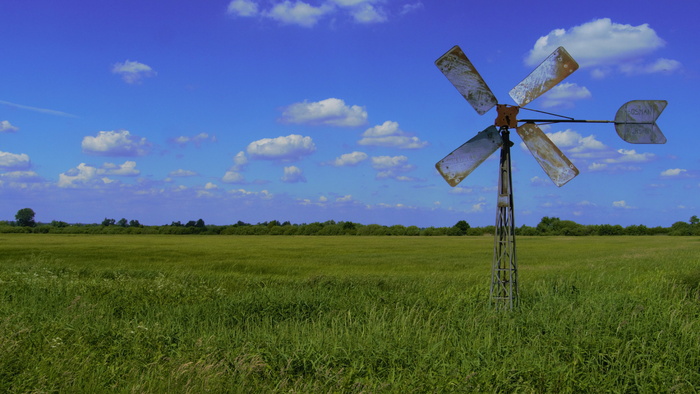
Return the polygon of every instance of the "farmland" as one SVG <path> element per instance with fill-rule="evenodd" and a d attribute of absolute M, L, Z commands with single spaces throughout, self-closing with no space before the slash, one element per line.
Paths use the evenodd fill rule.
<path fill-rule="evenodd" d="M 329 237 L 0 234 L 0 392 L 199 392 L 207 390 L 218 392 L 397 392 L 455 391 L 590 392 L 697 392 L 700 388 L 700 238 L 656 236 L 578 237 L 518 237 L 521 308 L 511 312 L 494 310 L 487 302 L 493 242 L 491 237 Z"/>

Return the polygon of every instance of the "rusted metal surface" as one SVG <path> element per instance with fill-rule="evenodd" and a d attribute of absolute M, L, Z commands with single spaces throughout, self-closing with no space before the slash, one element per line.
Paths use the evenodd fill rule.
<path fill-rule="evenodd" d="M 507 105 L 499 104 L 497 106 L 497 117 L 495 121 L 495 126 L 498 127 L 517 128 L 517 116 L 519 111 L 519 107 Z"/>
<path fill-rule="evenodd" d="M 621 138 L 627 142 L 635 144 L 663 144 L 667 142 L 666 138 L 656 124 L 656 120 L 667 105 L 667 101 L 663 100 L 635 100 L 626 103 L 617 111 L 615 119 L 615 127 L 618 134 Z"/>
<path fill-rule="evenodd" d="M 435 64 L 459 92 L 472 106 L 481 116 L 496 105 L 497 101 L 491 90 L 475 68 L 460 48 L 459 46 L 455 46 L 435 61 Z"/>
<path fill-rule="evenodd" d="M 510 95 L 517 104 L 522 107 L 549 90 L 579 68 L 575 61 L 563 47 L 559 47 L 549 56 L 531 73 L 526 78 L 510 91 Z"/>
<path fill-rule="evenodd" d="M 548 137 L 544 133 L 541 129 L 534 124 L 527 123 L 517 128 L 517 132 L 540 165 L 555 184 L 560 187 L 565 184 L 579 174 L 579 170 L 574 165 Z"/>
<path fill-rule="evenodd" d="M 474 137 L 448 155 L 436 164 L 437 169 L 450 186 L 454 187 L 458 184 L 502 145 L 502 139 L 495 126 L 492 126 L 480 132 Z"/>

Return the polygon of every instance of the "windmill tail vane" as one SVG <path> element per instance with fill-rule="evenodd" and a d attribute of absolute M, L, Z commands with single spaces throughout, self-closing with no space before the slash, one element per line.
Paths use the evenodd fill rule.
<path fill-rule="evenodd" d="M 501 148 L 498 189 L 497 212 L 491 287 L 491 301 L 497 305 L 512 308 L 518 304 L 518 287 L 515 248 L 513 203 L 510 152 L 511 145 L 509 129 L 515 129 L 535 159 L 555 184 L 561 187 L 579 174 L 578 169 L 536 124 L 569 122 L 580 123 L 613 123 L 619 136 L 627 142 L 637 144 L 663 144 L 667 140 L 655 122 L 668 103 L 663 100 L 634 100 L 623 104 L 617 112 L 614 120 L 580 120 L 559 115 L 554 119 L 518 119 L 519 112 L 528 104 L 554 87 L 578 69 L 578 64 L 563 47 L 557 48 L 524 79 L 508 93 L 517 105 L 500 104 L 480 74 L 458 45 L 454 47 L 435 61 L 436 65 L 450 82 L 479 115 L 483 115 L 495 106 L 498 110 L 495 122 L 446 156 L 436 164 L 436 168 L 451 187 L 456 186 L 497 150 Z"/>

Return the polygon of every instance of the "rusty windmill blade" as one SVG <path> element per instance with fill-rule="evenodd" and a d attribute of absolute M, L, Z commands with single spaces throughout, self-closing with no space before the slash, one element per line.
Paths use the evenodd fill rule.
<path fill-rule="evenodd" d="M 515 129 L 525 144 L 543 169 L 555 184 L 560 187 L 578 175 L 579 171 L 575 166 L 561 151 L 545 134 L 539 127 L 532 123 L 526 123 Z"/>
<path fill-rule="evenodd" d="M 522 107 L 549 90 L 579 68 L 577 63 L 563 47 L 559 47 L 522 81 L 511 90 L 509 94 L 518 105 Z"/>
<path fill-rule="evenodd" d="M 458 91 L 472 106 L 481 116 L 497 104 L 497 100 L 491 90 L 471 62 L 466 56 L 459 46 L 455 46 L 446 53 L 435 61 L 436 65 Z"/>
<path fill-rule="evenodd" d="M 453 187 L 457 185 L 484 161 L 495 152 L 498 148 L 502 146 L 503 142 L 498 130 L 495 126 L 491 126 L 480 132 L 474 137 L 452 152 L 436 164 L 436 168 L 447 182 Z"/>

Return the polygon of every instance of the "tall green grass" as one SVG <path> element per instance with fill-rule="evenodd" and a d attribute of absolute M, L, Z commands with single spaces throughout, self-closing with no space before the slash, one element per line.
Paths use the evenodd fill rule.
<path fill-rule="evenodd" d="M 435 392 L 697 392 L 700 387 L 700 239 L 693 237 L 521 237 L 517 240 L 522 300 L 519 311 L 495 311 L 488 303 L 492 239 L 453 237 L 233 237 L 3 235 L 0 239 L 0 392 Z"/>

